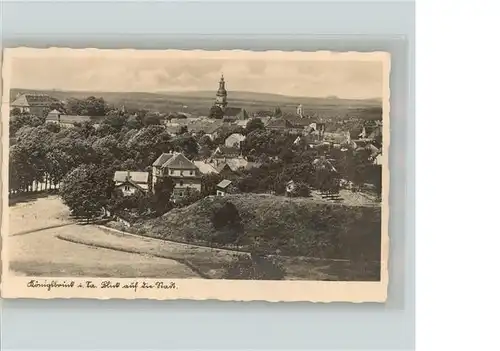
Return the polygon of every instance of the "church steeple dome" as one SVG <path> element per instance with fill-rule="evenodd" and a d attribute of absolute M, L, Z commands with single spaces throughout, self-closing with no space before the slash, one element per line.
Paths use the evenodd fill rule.
<path fill-rule="evenodd" d="M 225 86 L 225 82 L 223 74 L 222 73 L 219 83 L 219 87 L 216 94 L 216 98 L 215 105 L 216 105 L 223 109 L 227 106 L 227 92 Z"/>

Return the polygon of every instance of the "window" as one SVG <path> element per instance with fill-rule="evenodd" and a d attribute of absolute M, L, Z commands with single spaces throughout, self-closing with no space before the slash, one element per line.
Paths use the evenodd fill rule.
<path fill-rule="evenodd" d="M 125 187 L 125 191 L 130 191 L 130 186 L 129 185 L 125 185 L 124 189 Z"/>
<path fill-rule="evenodd" d="M 193 175 L 193 170 L 190 170 L 190 175 Z"/>
<path fill-rule="evenodd" d="M 179 184 L 181 186 L 185 185 L 183 184 L 185 183 L 181 180 Z"/>
<path fill-rule="evenodd" d="M 172 168 L 170 171 L 170 174 L 174 174 L 174 170 Z"/>

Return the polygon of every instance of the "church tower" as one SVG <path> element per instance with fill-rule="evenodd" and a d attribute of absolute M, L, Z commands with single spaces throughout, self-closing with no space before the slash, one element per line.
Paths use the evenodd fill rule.
<path fill-rule="evenodd" d="M 219 86 L 218 90 L 216 94 L 216 98 L 215 105 L 219 107 L 223 110 L 224 110 L 227 105 L 227 92 L 225 88 L 225 84 L 224 77 L 222 74 L 219 82 Z"/>
<path fill-rule="evenodd" d="M 296 113 L 299 117 L 303 118 L 304 116 L 303 114 L 304 110 L 303 112 L 303 108 L 302 104 L 298 104 L 300 105 L 297 108 Z"/>

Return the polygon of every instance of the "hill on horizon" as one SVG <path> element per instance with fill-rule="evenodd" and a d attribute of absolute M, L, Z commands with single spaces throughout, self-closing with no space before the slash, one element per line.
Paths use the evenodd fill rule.
<path fill-rule="evenodd" d="M 109 92 L 85 91 L 40 90 L 15 88 L 10 91 L 11 102 L 18 93 L 29 93 L 48 94 L 60 100 L 66 100 L 70 98 L 76 98 L 81 99 L 90 96 L 101 97 L 108 103 L 117 107 L 124 105 L 129 108 L 140 109 L 147 109 L 165 113 L 181 111 L 194 114 L 206 115 L 213 104 L 215 97 L 215 91 L 166 92 Z M 277 94 L 237 91 L 228 91 L 228 106 L 245 108 L 250 113 L 261 111 L 272 111 L 279 106 L 283 112 L 295 113 L 296 108 L 299 104 L 303 104 L 306 114 L 315 114 L 319 116 L 329 116 L 333 118 L 342 118 L 350 110 L 369 109 L 375 107 L 381 107 L 381 102 L 374 99 L 364 100 L 352 100 L 333 97 L 318 98 L 312 97 L 296 97 Z"/>

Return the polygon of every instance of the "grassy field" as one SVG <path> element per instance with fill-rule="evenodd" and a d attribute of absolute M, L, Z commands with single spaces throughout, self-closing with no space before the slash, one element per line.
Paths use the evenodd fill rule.
<path fill-rule="evenodd" d="M 293 199 L 270 195 L 246 194 L 244 195 L 230 195 L 223 197 L 207 197 L 187 207 L 173 210 L 159 218 L 136 223 L 131 229 L 138 234 L 182 242 L 241 250 L 246 251 L 253 249 L 269 254 L 274 254 L 278 251 L 280 255 L 336 259 L 380 261 L 381 219 L 380 207 L 350 206 L 335 204 L 313 199 Z M 228 202 L 234 204 L 242 221 L 242 228 L 237 246 L 222 242 L 218 239 L 226 232 L 214 227 L 212 216 Z"/>
<path fill-rule="evenodd" d="M 275 107 L 279 106 L 283 112 L 294 113 L 299 104 L 303 104 L 306 114 L 315 114 L 321 117 L 336 119 L 352 117 L 357 117 L 367 119 L 381 119 L 380 110 L 381 102 L 377 100 L 346 100 L 333 97 L 325 98 L 295 97 L 261 93 L 230 91 L 228 95 L 229 106 L 245 108 L 250 114 L 260 111 L 273 111 Z M 69 98 L 85 98 L 89 96 L 101 97 L 109 103 L 118 107 L 124 105 L 129 108 L 135 108 L 148 109 L 165 113 L 181 111 L 198 115 L 206 115 L 214 101 L 215 91 L 153 93 L 133 92 L 102 92 L 88 91 L 80 92 L 48 90 L 11 89 L 11 101 L 19 93 L 41 93 L 48 94 L 63 101 Z"/>

